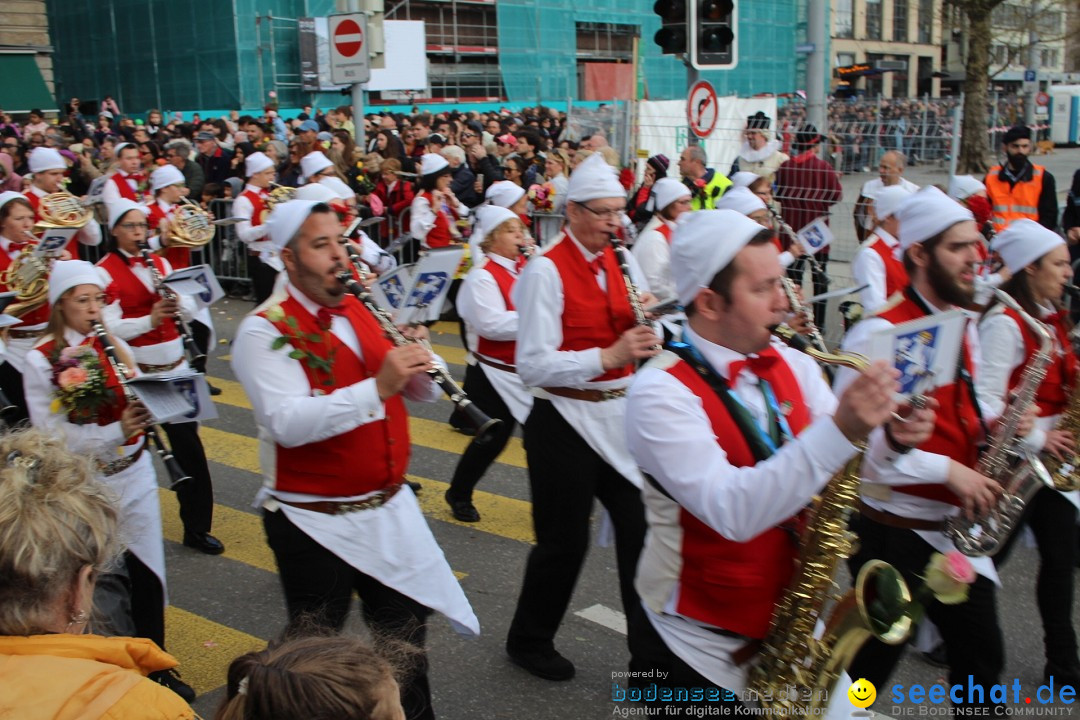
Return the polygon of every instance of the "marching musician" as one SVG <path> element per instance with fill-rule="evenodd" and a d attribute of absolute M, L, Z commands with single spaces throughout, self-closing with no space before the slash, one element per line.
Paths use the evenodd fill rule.
<path fill-rule="evenodd" d="M 470 399 L 490 417 L 499 419 L 501 423 L 482 442 L 472 441 L 459 460 L 445 497 L 455 518 L 463 522 L 479 522 L 480 515 L 472 501 L 473 490 L 508 442 L 517 423 L 523 426 L 532 406 L 532 396 L 516 374 L 515 361 L 518 314 L 512 299 L 513 289 L 527 260 L 525 253 L 531 243 L 519 216 L 509 209 L 495 205 L 482 205 L 476 209 L 478 227 L 483 236 L 480 248 L 488 260 L 481 265 L 475 265 L 465 279 L 456 299 L 457 310 L 475 338 L 470 344 L 470 353 L 475 362 L 467 365 L 464 388 Z"/>
<path fill-rule="evenodd" d="M 555 649 L 554 641 L 588 548 L 590 517 L 595 497 L 605 505 L 614 527 L 621 596 L 626 615 L 639 604 L 632 579 L 646 531 L 640 495 L 641 476 L 628 451 L 622 426 L 626 391 L 636 361 L 657 354 L 660 340 L 649 324 L 638 324 L 611 240 L 620 227 L 626 195 L 613 170 L 598 153 L 584 160 L 572 174 L 567 195 L 567 225 L 538 258 L 531 259 L 515 290 L 514 302 L 519 314 L 516 364 L 522 383 L 534 389 L 534 403 L 525 424 L 524 435 L 537 543 L 530 552 L 515 614 L 505 646 L 512 661 L 534 675 L 549 680 L 571 680 L 575 665 Z M 647 291 L 633 257 L 624 252 L 634 284 Z M 651 293 L 644 293 L 642 302 L 652 302 Z"/>
<path fill-rule="evenodd" d="M 665 299 L 674 297 L 675 289 L 670 266 L 670 248 L 673 231 L 680 216 L 691 209 L 691 191 L 680 180 L 665 177 L 655 181 L 649 199 L 645 204 L 646 209 L 654 211 L 652 216 L 642 229 L 634 245 L 633 254 L 641 268 L 651 290 L 658 298 Z"/>
<path fill-rule="evenodd" d="M 902 260 L 898 257 L 899 239 L 899 222 L 895 214 L 897 207 L 914 192 L 903 185 L 892 185 L 879 190 L 873 198 L 872 214 L 875 219 L 870 232 L 860 247 L 852 263 L 852 272 L 856 285 L 867 286 L 858 293 L 865 314 L 871 314 L 884 305 L 888 299 L 908 285 L 908 278 Z"/>
<path fill-rule="evenodd" d="M 344 203 L 340 193 L 331 189 L 332 185 L 320 182 L 305 184 L 296 190 L 295 199 L 299 199 L 325 203 L 336 212 L 343 229 L 348 229 L 356 215 L 349 213 L 349 209 Z M 396 258 L 383 250 L 362 230 L 357 229 L 354 238 L 347 238 L 359 251 L 361 259 L 374 276 L 378 276 L 393 269 L 397 264 Z M 349 264 L 357 279 L 365 281 L 356 274 L 356 268 Z"/>
<path fill-rule="evenodd" d="M 658 685 L 691 688 L 721 688 L 742 694 L 750 660 L 769 628 L 775 606 L 793 574 L 798 548 L 793 532 L 800 512 L 856 451 L 855 444 L 891 416 L 897 373 L 880 362 L 858 377 L 838 400 L 831 392 L 817 363 L 808 356 L 771 340 L 771 328 L 784 320 L 788 305 L 781 286 L 782 271 L 772 232 L 733 210 L 693 212 L 676 227 L 671 247 L 671 264 L 679 299 L 686 309 L 687 323 L 682 340 L 647 363 L 634 379 L 627 401 L 626 431 L 631 454 L 647 477 L 642 493 L 650 528 L 635 580 L 642 604 L 634 610 L 645 622 L 630 623 L 631 645 L 637 642 L 644 668 L 653 669 Z M 933 410 L 925 410 L 896 432 L 911 444 L 921 440 L 933 423 Z"/>
<path fill-rule="evenodd" d="M 196 307 L 193 298 L 159 292 L 155 276 L 165 278 L 173 271 L 167 259 L 149 253 L 153 268 L 149 268 L 140 252 L 140 246 L 146 241 L 148 228 L 148 208 L 122 198 L 109 207 L 109 230 L 115 240 L 115 246 L 97 265 L 109 302 L 103 313 L 110 330 L 130 345 L 133 358 L 142 373 L 183 371 L 189 368 L 176 318 L 180 312 L 188 323 Z M 224 545 L 210 533 L 213 515 L 213 487 L 204 448 L 198 434 L 198 422 L 167 422 L 160 425 L 168 436 L 175 457 L 191 479 L 175 487 L 184 529 L 183 545 L 214 556 L 224 552 Z"/>
<path fill-rule="evenodd" d="M 414 198 L 411 207 L 411 234 L 427 248 L 445 247 L 460 240 L 460 232 L 456 226 L 457 221 L 468 217 L 469 209 L 454 196 L 450 189 L 452 177 L 448 161 L 440 153 L 430 152 L 421 159 L 421 175 L 418 186 L 419 191 Z"/>
<path fill-rule="evenodd" d="M 273 161 L 262 152 L 255 152 L 245 158 L 246 187 L 233 204 L 232 215 L 243 219 L 236 226 L 236 236 L 247 245 L 247 269 L 252 282 L 256 305 L 263 303 L 272 293 L 277 275 L 284 267 L 267 240 L 268 228 L 265 224 L 268 212 L 267 200 L 268 196 L 267 189 L 273 181 L 276 173 Z"/>
<path fill-rule="evenodd" d="M 51 148 L 39 147 L 30 154 L 28 161 L 29 169 L 32 174 L 31 185 L 24 194 L 35 211 L 35 223 L 41 221 L 41 200 L 48 195 L 64 191 L 64 179 L 67 172 L 67 164 L 59 152 Z M 73 258 L 78 256 L 78 244 L 93 246 L 100 245 L 102 238 L 100 226 L 92 220 L 85 224 L 67 245 L 65 249 Z"/>
<path fill-rule="evenodd" d="M 932 436 L 916 448 L 896 434 L 896 423 L 871 434 L 863 464 L 859 513 L 850 524 L 859 537 L 858 551 L 848 560 L 853 578 L 872 559 L 883 559 L 900 571 L 911 588 L 922 585 L 921 575 L 933 553 L 954 550 L 953 542 L 943 533 L 944 519 L 961 512 L 970 517 L 981 517 L 993 506 L 1002 489 L 996 481 L 974 470 L 982 442 L 990 437 L 998 416 L 976 398 L 973 376 L 977 378 L 979 345 L 974 327 L 969 323 L 963 339 L 955 380 L 926 393 L 939 406 Z M 906 288 L 874 316 L 854 325 L 844 343 L 844 349 L 864 353 L 873 334 L 892 325 L 969 306 L 974 296 L 974 276 L 981 237 L 970 213 L 932 185 L 913 194 L 896 209 L 903 260 L 910 281 Z M 990 557 L 971 558 L 979 577 L 970 585 L 968 601 L 950 606 L 932 600 L 925 610 L 946 641 L 950 684 L 973 682 L 987 688 L 996 683 L 1003 667 L 1003 641 L 995 607 L 997 575 Z M 903 652 L 903 645 L 887 645 L 872 639 L 864 646 L 849 669 L 849 674 L 883 687 Z M 837 373 L 836 389 L 844 389 L 853 377 L 849 370 Z M 1021 435 L 1030 430 L 1031 416 L 1026 416 L 1019 429 Z M 990 705 L 989 697 L 975 698 L 974 705 Z"/>
<path fill-rule="evenodd" d="M 165 563 L 162 527 L 155 470 L 143 431 L 153 422 L 149 412 L 142 404 L 126 399 L 117 371 L 106 356 L 104 342 L 93 332 L 93 322 L 104 322 L 106 301 L 104 285 L 95 267 L 86 261 L 57 261 L 49 276 L 48 300 L 51 308 L 47 332 L 26 356 L 24 381 L 32 425 L 62 436 L 72 450 L 94 457 L 100 481 L 114 493 L 125 549 L 120 568 L 100 577 L 95 593 L 95 604 L 104 614 L 104 627 L 96 628 L 96 632 L 148 638 L 165 649 Z M 149 676 L 192 703 L 195 692 L 171 670 L 155 672 Z M 131 349 L 113 334 L 110 341 L 121 361 L 134 373 Z"/>
<path fill-rule="evenodd" d="M 414 493 L 404 483 L 410 452 L 408 414 L 402 398 L 433 402 L 439 390 L 426 374 L 439 360 L 418 342 L 393 348 L 375 318 L 336 278 L 348 268 L 338 220 L 328 204 L 296 199 L 275 207 L 269 222 L 269 236 L 285 264 L 288 282 L 280 303 L 265 304 L 241 323 L 234 345 L 232 366 L 251 400 L 260 434 L 266 486 L 260 495 L 264 526 L 280 574 L 291 624 L 310 622 L 338 631 L 344 626 L 354 590 L 358 594 L 371 631 L 424 648 L 427 618 L 434 609 L 446 615 L 461 633 L 478 634 L 478 621 L 424 519 Z M 400 687 L 408 718 L 433 718 L 425 655 L 421 652 Z M 426 338 L 426 327 L 408 331 L 418 338 Z"/>
<path fill-rule="evenodd" d="M 1035 429 L 1024 439 L 1027 446 L 1063 459 L 1075 453 L 1076 439 L 1070 431 L 1055 428 L 1063 413 L 1069 410 L 1069 394 L 1077 382 L 1077 359 L 1068 335 L 1071 325 L 1059 299 L 1073 276 L 1067 243 L 1056 233 L 1029 219 L 1016 219 L 994 241 L 994 251 L 999 254 L 1012 276 L 1000 289 L 1012 296 L 1025 311 L 1048 326 L 1055 336 L 1054 359 L 1036 393 L 1038 412 Z M 1041 560 L 1036 584 L 1038 608 L 1043 622 L 1046 664 L 1044 674 L 1047 679 L 1052 676 L 1058 684 L 1080 686 L 1080 663 L 1077 656 L 1077 642 L 1072 620 L 1074 563 L 1076 558 L 1078 491 L 1063 492 L 1043 486 L 1029 502 L 1025 517 L 1035 536 Z M 1027 324 L 1013 311 L 992 300 L 979 323 L 981 362 L 976 387 L 981 398 L 999 414 L 1040 344 Z M 994 558 L 1000 568 L 1011 547 L 1011 541 Z"/>
<path fill-rule="evenodd" d="M 102 191 L 102 200 L 108 207 L 121 199 L 127 199 L 135 202 L 142 203 L 148 201 L 148 183 L 142 167 L 142 162 L 138 147 L 134 144 L 125 142 L 115 146 L 114 151 L 117 163 L 115 171 L 109 178 Z"/>

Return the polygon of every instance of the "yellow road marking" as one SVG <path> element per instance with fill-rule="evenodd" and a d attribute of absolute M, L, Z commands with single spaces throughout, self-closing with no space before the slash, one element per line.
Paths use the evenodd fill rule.
<path fill-rule="evenodd" d="M 168 651 L 180 661 L 179 669 L 185 682 L 193 686 L 199 694 L 206 693 L 226 683 L 228 665 L 239 655 L 266 647 L 267 641 L 212 621 L 171 605 L 166 611 L 166 644 Z"/>
<path fill-rule="evenodd" d="M 472 439 L 451 430 L 447 424 L 422 418 L 410 417 L 410 433 L 413 444 L 461 455 Z M 213 402 L 251 410 L 251 404 L 239 382 L 213 377 L 209 377 L 208 381 L 223 391 Z M 521 468 L 527 467 L 524 450 L 519 437 L 512 437 L 507 446 L 497 459 L 498 462 Z"/>

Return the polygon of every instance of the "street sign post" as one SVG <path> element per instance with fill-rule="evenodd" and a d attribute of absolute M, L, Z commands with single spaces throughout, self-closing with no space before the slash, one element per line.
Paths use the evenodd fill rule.
<path fill-rule="evenodd" d="M 336 84 L 353 84 L 369 82 L 370 77 L 370 60 L 366 45 L 367 39 L 367 21 L 365 13 L 348 13 L 329 16 L 331 80 Z"/>
<path fill-rule="evenodd" d="M 714 130 L 717 122 L 719 109 L 717 95 L 712 85 L 706 81 L 698 81 L 691 88 L 688 94 L 687 105 L 687 115 L 690 131 L 697 137 L 703 139 L 709 137 Z"/>

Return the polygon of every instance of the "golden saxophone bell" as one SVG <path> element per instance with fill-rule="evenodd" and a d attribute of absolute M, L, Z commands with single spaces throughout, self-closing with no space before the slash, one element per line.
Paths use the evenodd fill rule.
<path fill-rule="evenodd" d="M 41 219 L 34 225 L 41 229 L 80 228 L 86 225 L 92 218 L 92 210 L 84 206 L 77 196 L 64 191 L 49 194 L 42 198 L 38 211 Z"/>
<path fill-rule="evenodd" d="M 168 246 L 173 247 L 197 248 L 206 245 L 214 236 L 216 227 L 212 224 L 211 215 L 189 200 L 178 205 L 169 220 L 168 229 Z"/>

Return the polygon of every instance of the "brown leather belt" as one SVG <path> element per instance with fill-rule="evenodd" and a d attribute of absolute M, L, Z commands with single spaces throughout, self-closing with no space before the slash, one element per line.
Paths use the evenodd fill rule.
<path fill-rule="evenodd" d="M 627 388 L 620 388 L 607 390 L 593 389 L 563 388 L 565 387 L 543 387 L 544 391 L 556 396 L 591 402 L 600 402 L 623 397 L 627 394 Z"/>
<path fill-rule="evenodd" d="M 361 499 L 354 501 L 321 501 L 297 502 L 274 498 L 280 503 L 306 510 L 331 515 L 338 515 L 378 508 L 384 505 L 403 487 L 404 483 L 400 482 Z"/>
<path fill-rule="evenodd" d="M 496 362 L 478 354 L 474 354 L 473 356 L 478 362 L 492 367 L 496 369 L 516 374 L 516 367 L 512 365 L 508 365 Z"/>
<path fill-rule="evenodd" d="M 892 528 L 930 531 L 942 531 L 945 522 L 904 517 L 874 508 L 860 500 L 858 508 L 861 515 L 873 521 Z"/>
<path fill-rule="evenodd" d="M 128 456 L 106 463 L 99 461 L 97 463 L 98 470 L 105 476 L 111 476 L 119 473 L 131 467 L 141 456 L 146 447 L 146 441 L 144 440 L 136 452 Z"/>
<path fill-rule="evenodd" d="M 153 373 L 166 372 L 176 368 L 182 364 L 185 358 L 181 357 L 174 362 L 160 365 L 138 363 L 138 366 L 141 371 L 147 373 Z"/>
<path fill-rule="evenodd" d="M 44 333 L 46 329 L 36 330 L 28 330 L 8 329 L 7 333 L 10 339 L 27 339 L 41 337 Z"/>

